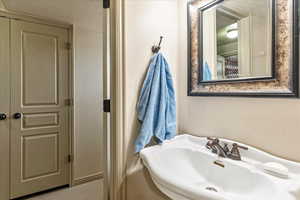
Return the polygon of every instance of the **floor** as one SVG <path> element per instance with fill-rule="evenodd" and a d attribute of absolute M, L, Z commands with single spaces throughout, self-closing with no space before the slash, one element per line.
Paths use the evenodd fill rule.
<path fill-rule="evenodd" d="M 42 194 L 32 197 L 23 200 L 103 200 L 103 180 L 97 180 L 91 182 L 72 187 L 73 188 L 66 188 L 53 191 L 43 194 Z"/>

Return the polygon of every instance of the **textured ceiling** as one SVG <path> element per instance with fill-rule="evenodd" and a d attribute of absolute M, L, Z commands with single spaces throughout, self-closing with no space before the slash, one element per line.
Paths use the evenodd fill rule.
<path fill-rule="evenodd" d="M 99 27 L 101 27 L 101 17 L 102 9 L 101 0 L 2 0 L 8 10 L 17 11 L 30 14 L 32 15 L 46 18 L 72 24 L 83 27 L 95 30 L 99 30 Z"/>

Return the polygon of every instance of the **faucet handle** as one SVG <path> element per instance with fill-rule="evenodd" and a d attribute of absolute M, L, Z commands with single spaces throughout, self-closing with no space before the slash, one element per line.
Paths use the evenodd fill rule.
<path fill-rule="evenodd" d="M 232 144 L 233 147 L 239 148 L 244 150 L 248 150 L 248 147 L 243 146 L 239 145 L 236 143 Z"/>
<path fill-rule="evenodd" d="M 238 143 L 233 143 L 232 146 L 232 150 L 231 150 L 229 155 L 228 157 L 234 160 L 241 160 L 241 157 L 239 149 L 249 150 L 248 149 L 248 147 L 243 146 L 236 144 Z"/>
<path fill-rule="evenodd" d="M 212 137 L 207 137 L 208 140 L 212 140 L 217 139 Z"/>
<path fill-rule="evenodd" d="M 206 138 L 211 141 L 211 142 L 215 144 L 219 143 L 219 139 L 218 138 L 208 137 Z"/>

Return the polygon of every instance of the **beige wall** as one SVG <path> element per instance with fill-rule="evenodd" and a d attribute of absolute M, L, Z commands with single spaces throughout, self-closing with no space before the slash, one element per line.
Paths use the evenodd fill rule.
<path fill-rule="evenodd" d="M 3 0 L 0 0 L 0 9 L 1 11 L 5 11 L 6 10 L 4 5 L 2 1 Z"/>
<path fill-rule="evenodd" d="M 74 84 L 75 82 L 74 121 L 74 171 L 73 178 L 75 181 L 102 173 L 102 135 L 102 66 L 102 59 L 100 56 L 102 53 L 102 33 L 91 30 L 75 25 L 74 30 L 74 47 L 75 51 L 74 53 L 75 71 Z"/>
<path fill-rule="evenodd" d="M 146 72 L 150 58 L 152 54 L 151 50 L 151 46 L 159 41 L 161 34 L 164 38 L 162 45 L 162 51 L 166 57 L 171 67 L 171 70 L 176 83 L 179 83 L 176 80 L 178 64 L 178 46 L 177 1 L 171 0 L 125 0 L 125 58 L 126 62 L 125 71 L 125 94 L 125 111 L 126 115 L 125 130 L 125 145 L 128 150 L 127 155 L 127 200 L 154 200 L 164 199 L 152 184 L 151 180 L 145 176 L 146 172 L 142 170 L 140 165 L 136 162 L 136 158 L 133 153 L 133 143 L 138 133 L 138 124 L 136 112 L 136 106 L 140 88 Z"/>

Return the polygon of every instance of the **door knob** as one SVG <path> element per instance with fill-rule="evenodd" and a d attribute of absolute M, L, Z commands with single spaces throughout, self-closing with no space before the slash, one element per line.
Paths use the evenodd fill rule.
<path fill-rule="evenodd" d="M 14 119 L 20 119 L 22 115 L 20 114 L 22 113 L 15 113 L 13 116 Z"/>
<path fill-rule="evenodd" d="M 1 113 L 0 116 L 0 120 L 6 120 L 7 119 L 7 115 L 3 113 Z"/>

